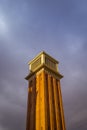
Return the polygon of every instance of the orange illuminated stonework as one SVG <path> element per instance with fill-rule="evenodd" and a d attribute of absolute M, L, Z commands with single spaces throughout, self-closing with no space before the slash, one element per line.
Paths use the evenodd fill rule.
<path fill-rule="evenodd" d="M 63 108 L 61 91 L 60 80 L 63 76 L 59 73 L 58 68 L 58 63 L 60 63 L 46 53 L 45 52 L 41 52 L 40 54 L 36 56 L 33 60 L 29 62 L 29 68 L 30 72 L 29 75 L 25 78 L 27 79 L 29 84 L 28 89 L 28 100 L 27 111 L 27 115 L 26 130 L 65 130 L 65 125 Z"/>

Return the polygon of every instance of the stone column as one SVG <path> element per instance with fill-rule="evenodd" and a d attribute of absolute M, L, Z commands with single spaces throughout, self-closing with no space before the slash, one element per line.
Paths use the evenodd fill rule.
<path fill-rule="evenodd" d="M 40 110 L 39 105 L 40 107 L 39 100 L 40 96 L 39 87 L 39 76 L 40 75 L 36 74 L 36 130 L 40 130 Z"/>
<path fill-rule="evenodd" d="M 53 102 L 52 90 L 51 77 L 52 76 L 48 75 L 48 84 L 49 98 L 49 102 L 50 116 L 50 130 L 54 130 L 54 109 L 53 111 L 54 107 Z"/>
<path fill-rule="evenodd" d="M 58 82 L 58 90 L 59 100 L 59 104 L 61 116 L 60 115 L 61 120 L 60 118 L 62 124 L 61 125 L 62 129 L 61 127 L 62 130 L 66 130 L 65 126 L 64 113 L 62 101 L 62 97 L 61 90 L 60 79 Z"/>
<path fill-rule="evenodd" d="M 56 125 L 57 129 L 56 127 L 57 130 L 61 130 L 61 129 L 60 125 L 61 126 L 60 122 L 61 124 L 60 119 L 60 112 L 58 102 L 58 91 L 56 83 L 56 79 L 54 77 L 53 80 L 54 88 L 53 86 L 54 90 L 54 94 L 55 106 L 56 118 Z"/>
<path fill-rule="evenodd" d="M 30 119 L 31 107 L 30 108 L 31 104 L 31 99 L 32 91 L 32 87 L 30 83 L 30 80 L 29 82 L 28 91 L 28 95 L 27 108 L 27 117 L 26 126 L 26 130 L 29 130 L 30 126 Z"/>
<path fill-rule="evenodd" d="M 48 83 L 48 75 L 45 71 L 45 82 L 44 80 L 45 86 L 45 96 L 44 94 L 45 98 L 45 107 L 46 113 L 45 113 L 46 115 L 45 119 L 46 117 L 45 123 L 46 121 L 46 130 L 50 130 L 50 111 L 49 107 L 50 105 L 49 100 L 49 96 Z"/>
<path fill-rule="evenodd" d="M 35 130 L 35 110 L 36 100 L 35 102 L 36 98 L 35 100 L 36 96 L 36 91 L 35 78 L 33 78 L 32 81 L 32 93 L 31 97 L 32 95 L 31 99 L 30 99 L 32 104 L 31 105 L 30 119 L 30 129 L 28 130 Z"/>
<path fill-rule="evenodd" d="M 45 72 L 46 71 L 42 70 L 41 75 L 41 87 L 40 85 L 41 89 L 41 130 L 47 130 L 47 126 L 46 117 L 46 101 L 47 103 L 46 99 L 45 95 L 46 97 L 45 92 L 46 87 L 45 84 Z"/>

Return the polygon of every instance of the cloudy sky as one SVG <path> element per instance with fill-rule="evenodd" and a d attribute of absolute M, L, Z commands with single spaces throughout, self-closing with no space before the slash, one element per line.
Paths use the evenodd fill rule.
<path fill-rule="evenodd" d="M 28 83 L 24 78 L 28 73 L 28 61 L 32 59 L 35 55 L 44 50 L 60 62 L 59 67 L 60 72 L 65 76 L 61 81 L 61 86 L 63 98 L 64 110 L 67 130 L 87 130 L 87 0 L 61 0 L 63 1 L 57 0 L 0 0 L 0 130 L 25 130 L 26 126 L 27 97 L 27 89 Z"/>

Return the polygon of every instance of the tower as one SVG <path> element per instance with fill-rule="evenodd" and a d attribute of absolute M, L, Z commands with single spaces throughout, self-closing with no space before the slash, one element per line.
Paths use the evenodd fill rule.
<path fill-rule="evenodd" d="M 59 62 L 50 56 L 46 53 L 45 52 L 41 52 L 41 53 L 34 58 L 34 59 L 29 62 L 29 68 L 30 72 L 29 75 L 24 79 L 28 80 L 29 85 L 28 86 L 28 100 L 27 111 L 27 115 L 26 130 L 65 130 L 65 125 L 63 108 L 61 91 L 60 80 L 63 76 L 59 73 L 58 66 L 58 64 Z"/>

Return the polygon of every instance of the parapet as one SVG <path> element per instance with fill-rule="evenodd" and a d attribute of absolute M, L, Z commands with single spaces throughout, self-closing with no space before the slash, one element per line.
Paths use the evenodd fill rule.
<path fill-rule="evenodd" d="M 40 53 L 35 57 L 35 58 L 28 63 L 29 64 L 29 68 L 30 72 L 34 72 L 40 68 L 42 67 L 40 66 L 44 66 L 52 70 L 53 71 L 58 72 L 58 64 L 59 62 L 45 52 L 44 51 Z"/>

